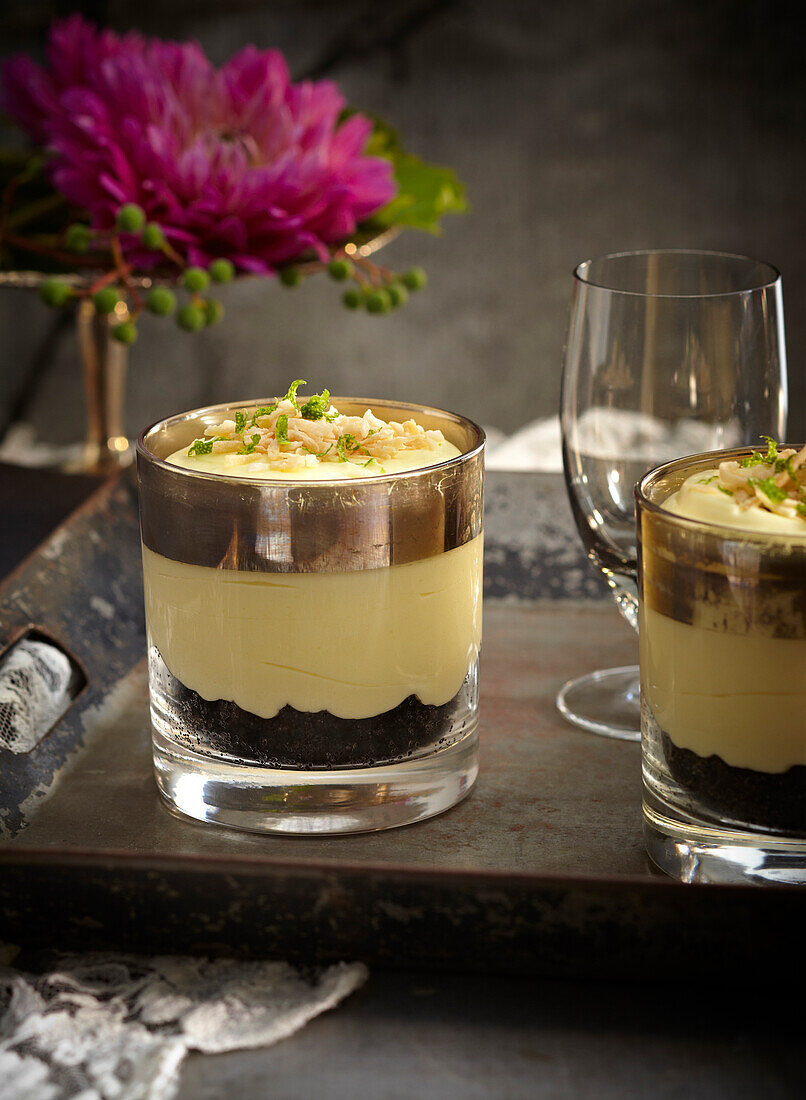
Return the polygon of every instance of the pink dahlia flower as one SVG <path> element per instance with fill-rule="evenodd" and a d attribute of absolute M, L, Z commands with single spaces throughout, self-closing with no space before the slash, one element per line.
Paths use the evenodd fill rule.
<path fill-rule="evenodd" d="M 191 263 L 206 265 L 215 257 L 227 257 L 244 271 L 267 272 L 311 249 L 326 259 L 329 245 L 351 237 L 359 223 L 385 204 L 396 191 L 389 162 L 362 154 L 373 124 L 360 114 L 338 123 L 345 100 L 332 82 L 292 84 L 284 57 L 277 51 L 246 47 L 217 70 L 196 43 L 179 44 L 98 30 L 76 15 L 54 24 L 49 35 L 47 68 L 22 55 L 7 62 L 2 69 L 2 105 L 33 139 L 52 151 L 52 183 L 67 199 L 89 210 L 94 228 L 109 229 L 121 204 L 138 203 Z M 145 264 L 158 260 L 132 237 L 125 241 L 129 258 Z"/>

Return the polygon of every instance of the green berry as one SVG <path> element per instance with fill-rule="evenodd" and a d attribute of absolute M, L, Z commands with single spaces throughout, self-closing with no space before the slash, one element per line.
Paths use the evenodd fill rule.
<path fill-rule="evenodd" d="M 69 285 L 61 279 L 52 278 L 44 281 L 39 289 L 39 294 L 42 301 L 47 305 L 53 307 L 60 307 L 66 304 L 72 295 L 72 291 Z"/>
<path fill-rule="evenodd" d="M 415 267 L 407 271 L 402 275 L 401 279 L 404 285 L 408 290 L 415 291 L 424 288 L 427 283 L 427 275 L 423 268 L 419 267 Z"/>
<path fill-rule="evenodd" d="M 207 272 L 203 268 L 196 266 L 190 266 L 185 271 L 182 280 L 184 287 L 191 292 L 203 292 L 209 285 L 210 281 L 210 277 Z"/>
<path fill-rule="evenodd" d="M 206 325 L 212 325 L 221 321 L 224 315 L 224 306 L 219 300 L 213 299 L 207 299 L 204 304 L 203 311 Z"/>
<path fill-rule="evenodd" d="M 119 300 L 119 292 L 111 286 L 107 286 L 96 292 L 93 297 L 93 302 L 96 312 L 104 315 L 111 314 L 114 310 Z"/>
<path fill-rule="evenodd" d="M 302 275 L 298 268 L 292 267 L 282 267 L 278 274 L 280 281 L 285 287 L 292 288 L 298 286 L 302 279 Z"/>
<path fill-rule="evenodd" d="M 142 237 L 143 244 L 148 250 L 157 251 L 162 249 L 166 243 L 164 234 L 161 227 L 156 223 L 147 223 L 143 230 Z"/>
<path fill-rule="evenodd" d="M 367 296 L 366 303 L 367 312 L 375 314 L 386 313 L 393 307 L 388 293 L 385 289 L 376 289 Z"/>
<path fill-rule="evenodd" d="M 333 259 L 328 265 L 328 274 L 335 280 L 340 281 L 344 281 L 353 274 L 354 268 L 352 263 L 345 259 Z"/>
<path fill-rule="evenodd" d="M 80 223 L 76 223 L 69 226 L 65 234 L 65 246 L 71 251 L 78 253 L 84 253 L 88 251 L 91 241 L 91 230 L 85 225 Z"/>
<path fill-rule="evenodd" d="M 119 342 L 125 345 L 130 345 L 136 342 L 138 335 L 137 329 L 133 322 L 129 321 L 125 321 L 115 326 L 111 331 L 111 336 Z"/>
<path fill-rule="evenodd" d="M 408 299 L 408 292 L 404 286 L 399 283 L 392 283 L 386 288 L 391 301 L 392 307 L 396 307 L 404 305 Z"/>
<path fill-rule="evenodd" d="M 187 303 L 178 310 L 176 318 L 178 326 L 187 331 L 197 331 L 205 326 L 205 316 L 201 308 L 192 303 Z"/>
<path fill-rule="evenodd" d="M 146 308 L 151 312 L 155 314 L 164 316 L 173 313 L 176 308 L 176 297 L 172 290 L 165 287 L 154 287 L 149 293 L 146 298 Z"/>
<path fill-rule="evenodd" d="M 354 310 L 359 308 L 363 301 L 363 297 L 360 291 L 356 288 L 349 288 L 344 293 L 342 297 L 343 304 L 349 309 Z"/>
<path fill-rule="evenodd" d="M 132 203 L 125 203 L 118 211 L 116 222 L 118 229 L 123 232 L 130 233 L 138 233 L 144 228 L 146 217 L 144 210 L 138 204 Z"/>
<path fill-rule="evenodd" d="M 210 265 L 209 270 L 209 274 L 213 281 L 217 283 L 226 283 L 232 280 L 235 274 L 235 268 L 232 262 L 225 258 L 220 258 L 213 261 Z"/>

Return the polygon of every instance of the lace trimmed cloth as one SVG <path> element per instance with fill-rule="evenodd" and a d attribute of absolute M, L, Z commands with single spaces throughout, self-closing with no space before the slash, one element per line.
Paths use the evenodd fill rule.
<path fill-rule="evenodd" d="M 55 646 L 44 641 L 24 637 L 0 661 L 0 747 L 16 754 L 28 753 L 36 746 L 64 712 L 78 689 L 77 676 L 67 656 Z"/>
<path fill-rule="evenodd" d="M 315 1016 L 337 1004 L 366 981 L 367 971 L 361 963 L 332 965 L 309 979 L 285 962 L 248 962 L 180 957 L 142 958 L 104 953 L 65 957 L 49 972 L 34 975 L 0 967 L 0 1097 L 24 1100 L 169 1100 L 178 1092 L 180 1065 L 189 1051 L 216 1053 L 269 1045 L 294 1033 Z"/>

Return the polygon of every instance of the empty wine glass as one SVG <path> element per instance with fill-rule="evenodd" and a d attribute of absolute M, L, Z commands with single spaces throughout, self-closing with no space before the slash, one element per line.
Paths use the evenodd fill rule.
<path fill-rule="evenodd" d="M 787 409 L 786 363 L 781 278 L 773 266 L 737 255 L 687 250 L 649 250 L 614 254 L 581 263 L 575 270 L 562 382 L 561 417 L 565 479 L 576 524 L 592 565 L 602 573 L 624 618 L 637 630 L 636 534 L 633 490 L 636 481 L 653 466 L 687 454 L 757 443 L 764 434 L 783 440 Z M 641 739 L 638 666 L 594 672 L 566 683 L 557 696 L 557 707 L 570 721 L 592 732 L 628 740 Z"/>

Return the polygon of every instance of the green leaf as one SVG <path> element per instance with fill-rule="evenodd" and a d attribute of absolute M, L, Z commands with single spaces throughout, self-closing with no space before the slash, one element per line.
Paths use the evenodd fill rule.
<path fill-rule="evenodd" d="M 441 233 L 440 219 L 445 215 L 462 213 L 468 210 L 464 187 L 451 169 L 427 163 L 403 149 L 395 132 L 380 119 L 374 118 L 375 126 L 365 149 L 367 155 L 378 156 L 391 162 L 399 192 L 387 205 L 373 215 L 371 224 L 384 228 L 394 226 L 417 229 L 435 234 Z"/>

